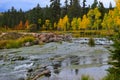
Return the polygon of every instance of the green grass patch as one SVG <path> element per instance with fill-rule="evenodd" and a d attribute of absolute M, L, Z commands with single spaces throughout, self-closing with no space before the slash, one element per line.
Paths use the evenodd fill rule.
<path fill-rule="evenodd" d="M 89 76 L 90 75 L 82 75 L 81 79 L 79 80 L 95 80 Z"/>

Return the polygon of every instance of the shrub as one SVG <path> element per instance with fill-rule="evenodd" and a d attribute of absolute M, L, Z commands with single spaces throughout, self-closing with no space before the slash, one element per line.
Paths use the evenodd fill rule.
<path fill-rule="evenodd" d="M 17 48 L 21 47 L 24 43 L 29 42 L 33 42 L 35 38 L 32 36 L 26 36 L 21 38 L 20 38 L 16 40 L 8 40 L 6 44 L 5 48 Z"/>
<path fill-rule="evenodd" d="M 120 80 L 120 78 L 119 79 L 118 78 L 119 76 L 117 76 L 113 74 L 109 74 L 102 79 L 103 80 L 115 80 Z"/>
<path fill-rule="evenodd" d="M 9 40 L 7 44 L 6 43 L 6 48 L 17 48 L 21 47 L 21 43 L 17 42 L 19 41 Z"/>
<path fill-rule="evenodd" d="M 94 47 L 95 46 L 95 42 L 93 38 L 90 38 L 88 44 L 89 46 Z"/>
<path fill-rule="evenodd" d="M 23 43 L 28 42 L 32 42 L 36 39 L 32 36 L 26 36 L 21 38 L 20 39 L 19 37 L 18 42 Z"/>
<path fill-rule="evenodd" d="M 37 25 L 35 24 L 30 24 L 27 29 L 28 29 L 28 31 L 32 32 L 37 31 Z"/>
<path fill-rule="evenodd" d="M 9 42 L 6 40 L 1 40 L 0 43 L 0 49 L 3 49 L 7 46 L 5 45 Z"/>

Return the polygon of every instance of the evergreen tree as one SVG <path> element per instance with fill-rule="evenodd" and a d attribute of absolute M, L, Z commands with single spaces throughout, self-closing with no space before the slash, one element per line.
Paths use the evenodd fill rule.
<path fill-rule="evenodd" d="M 87 13 L 86 8 L 86 0 L 83 0 L 83 4 L 82 11 L 82 16 Z"/>
<path fill-rule="evenodd" d="M 120 29 L 118 29 L 116 30 L 117 34 L 114 39 L 114 46 L 113 44 L 114 50 L 112 50 L 110 51 L 112 52 L 110 57 L 112 60 L 108 63 L 111 65 L 112 65 L 108 70 L 110 75 L 114 75 L 113 79 L 116 80 L 120 80 Z M 120 0 L 116 0 L 116 8 L 114 10 L 114 16 L 115 20 L 114 21 L 116 25 L 117 23 L 116 28 L 119 28 L 120 26 L 120 25 L 117 25 L 120 23 L 118 23 L 120 19 L 119 20 L 120 16 Z"/>
<path fill-rule="evenodd" d="M 82 13 L 81 15 L 81 7 L 79 3 L 79 0 L 69 0 L 71 1 L 70 4 L 69 8 L 68 9 L 68 15 L 71 21 L 74 17 L 81 17 Z"/>
<path fill-rule="evenodd" d="M 105 12 L 105 8 L 102 2 L 99 1 L 98 8 L 101 13 L 102 14 L 101 19 L 103 19 Z"/>
<path fill-rule="evenodd" d="M 93 4 L 91 6 L 92 9 L 96 8 L 98 4 L 98 1 L 96 0 L 94 0 Z"/>
<path fill-rule="evenodd" d="M 51 15 L 51 22 L 53 23 L 57 21 L 57 23 L 60 17 L 61 8 L 60 7 L 60 0 L 50 0 L 51 4 L 50 3 Z"/>
<path fill-rule="evenodd" d="M 61 10 L 61 16 L 62 18 L 66 15 L 68 14 L 68 8 L 69 4 L 68 6 L 68 0 L 65 0 L 65 5 Z"/>
<path fill-rule="evenodd" d="M 42 9 L 38 3 L 37 6 L 28 12 L 27 13 L 27 18 L 31 24 L 36 24 L 38 30 L 39 30 L 41 26 L 40 26 L 38 21 L 39 19 L 43 19 L 43 14 Z"/>
<path fill-rule="evenodd" d="M 116 37 L 114 45 L 113 44 L 114 50 L 110 52 L 112 52 L 110 58 L 112 59 L 111 62 L 108 63 L 111 65 L 113 66 L 108 69 L 109 73 L 109 74 L 114 76 L 114 78 L 113 76 L 114 80 L 120 80 L 120 32 L 118 32 L 117 37 Z"/>
<path fill-rule="evenodd" d="M 110 1 L 109 6 L 109 10 L 113 9 L 112 8 L 112 3 Z"/>

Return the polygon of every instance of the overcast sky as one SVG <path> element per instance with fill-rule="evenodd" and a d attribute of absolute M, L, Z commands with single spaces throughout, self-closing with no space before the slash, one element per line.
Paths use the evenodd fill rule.
<path fill-rule="evenodd" d="M 39 3 L 41 7 L 45 7 L 45 6 L 50 4 L 49 1 L 51 0 L 0 0 L 0 11 L 6 11 L 12 7 L 13 6 L 17 9 L 23 8 L 21 9 L 25 11 L 31 9 L 37 5 Z M 102 2 L 103 2 L 103 3 L 105 7 L 109 7 L 109 3 L 111 2 L 114 7 L 115 5 L 115 4 L 114 0 L 97 0 Z M 92 4 L 94 0 L 85 0 L 88 2 L 85 4 Z M 65 0 L 61 0 L 61 4 L 63 5 Z M 81 1 L 80 4 L 82 4 L 82 0 L 79 1 Z"/>

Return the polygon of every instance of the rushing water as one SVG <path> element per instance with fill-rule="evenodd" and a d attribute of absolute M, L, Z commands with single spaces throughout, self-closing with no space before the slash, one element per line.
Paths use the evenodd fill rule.
<path fill-rule="evenodd" d="M 47 68 L 50 69 L 51 73 L 51 76 L 49 77 L 43 77 L 37 80 L 80 80 L 81 76 L 84 75 L 89 75 L 95 79 L 95 80 L 99 80 L 107 74 L 106 70 L 109 66 L 107 64 L 109 53 L 109 51 L 102 45 L 94 47 L 89 47 L 89 46 L 85 44 L 74 43 L 63 42 L 62 44 L 58 43 L 50 43 L 43 45 L 38 45 L 29 47 L 25 47 L 17 49 L 8 49 L 0 50 L 0 55 L 2 55 L 0 58 L 0 80 L 23 80 L 23 78 L 27 77 L 27 69 L 33 67 L 45 65 L 47 65 Z M 21 60 L 21 55 L 24 58 L 22 59 Z M 19 58 L 20 56 L 20 60 Z"/>

